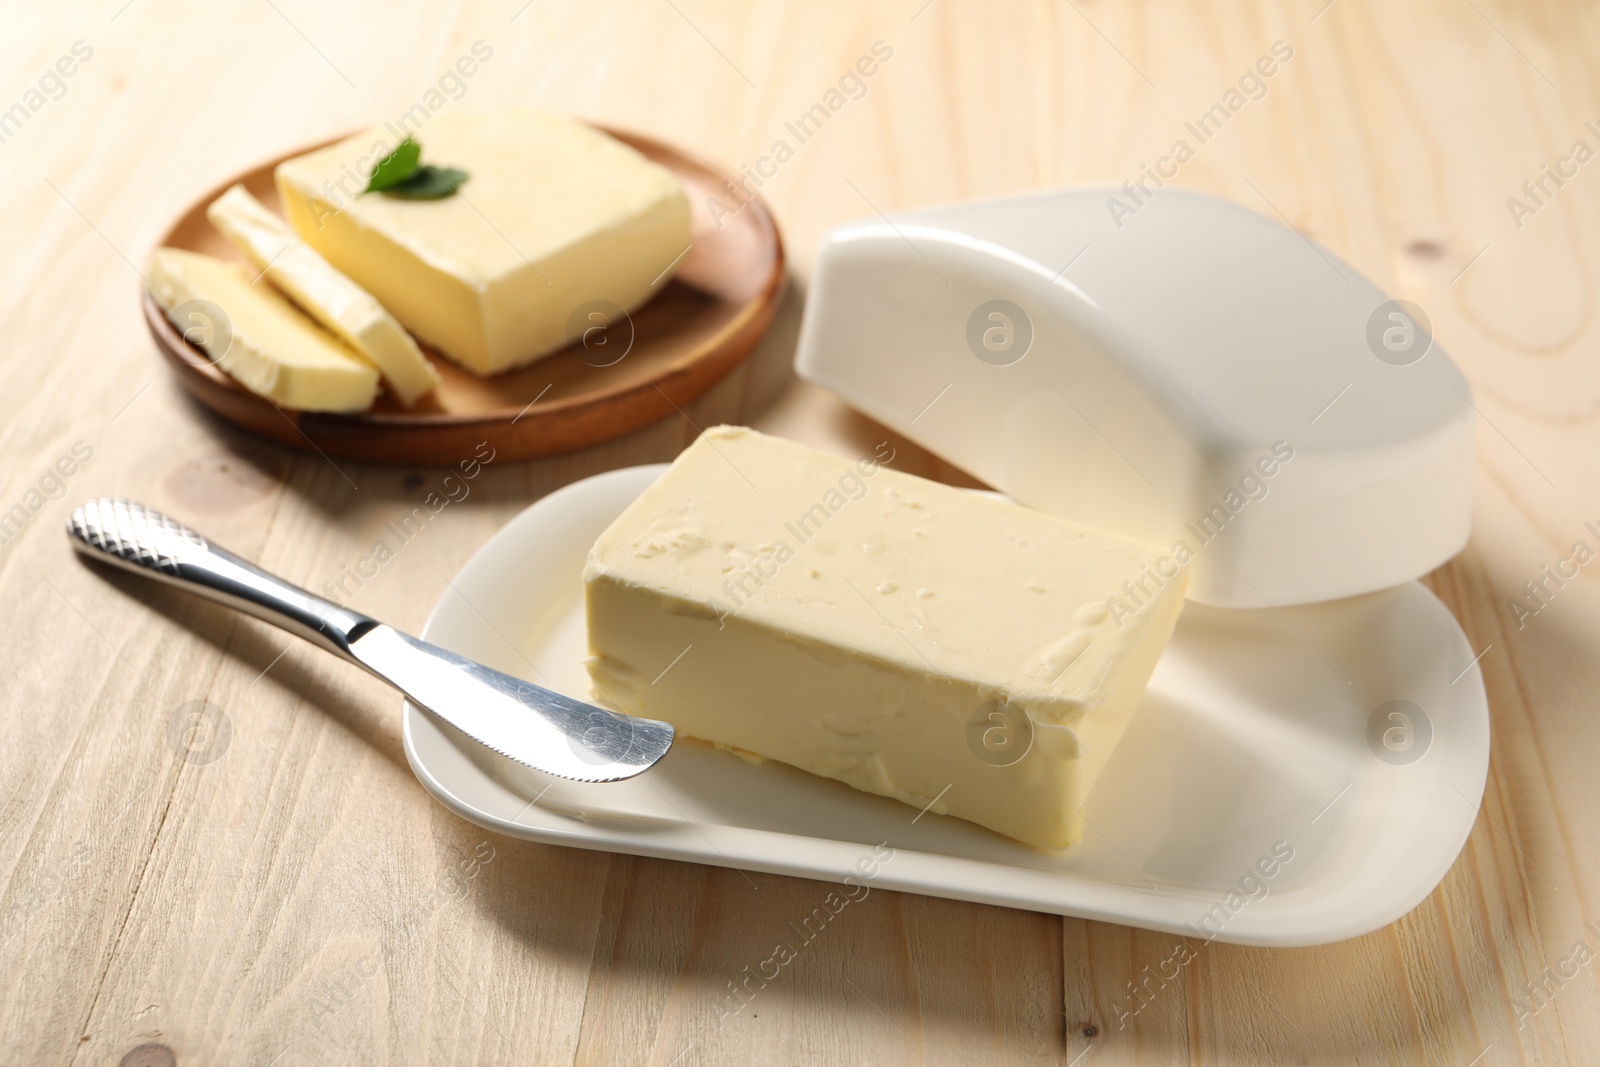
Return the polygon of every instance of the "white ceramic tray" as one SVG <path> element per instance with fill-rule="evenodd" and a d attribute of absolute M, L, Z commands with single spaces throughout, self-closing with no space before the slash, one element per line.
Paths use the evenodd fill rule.
<path fill-rule="evenodd" d="M 630 782 L 589 786 L 545 777 L 489 753 L 408 703 L 404 731 L 407 758 L 427 790 L 460 816 L 501 833 L 548 842 L 843 882 L 1091 918 L 1229 942 L 1281 946 L 1334 942 L 1389 924 L 1422 901 L 1451 867 L 1475 821 L 1487 770 L 1489 731 L 1485 692 L 1473 652 L 1449 611 L 1419 583 L 1363 596 L 1282 610 L 1225 610 L 1189 603 L 1127 735 L 1085 805 L 1089 826 L 1084 842 L 1061 854 L 1043 853 L 957 819 L 918 811 L 775 763 L 753 765 L 694 740 L 681 739 L 660 766 Z M 563 488 L 524 511 L 472 557 L 435 608 L 423 635 L 442 646 L 569 694 L 588 698 L 580 571 L 592 541 L 665 467 L 616 470 Z"/>

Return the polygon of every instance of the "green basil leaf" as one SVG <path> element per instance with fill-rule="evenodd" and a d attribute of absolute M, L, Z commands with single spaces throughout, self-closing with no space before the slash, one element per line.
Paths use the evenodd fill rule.
<path fill-rule="evenodd" d="M 382 190 L 385 195 L 397 198 L 413 200 L 429 200 L 445 198 L 455 194 L 457 190 L 469 178 L 465 172 L 455 168 L 421 165 L 413 174 L 403 181 Z"/>
<path fill-rule="evenodd" d="M 372 169 L 365 192 L 380 191 L 394 187 L 412 177 L 419 169 L 421 148 L 419 144 L 408 136 L 393 152 L 379 161 Z"/>

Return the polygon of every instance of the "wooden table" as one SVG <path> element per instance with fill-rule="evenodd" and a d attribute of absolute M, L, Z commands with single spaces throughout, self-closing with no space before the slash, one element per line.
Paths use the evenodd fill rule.
<path fill-rule="evenodd" d="M 1500 0 L 1311 0 L 1255 5 L 913 0 L 881 5 L 643 0 L 632 5 L 506 0 L 467 5 L 101 1 L 12 8 L 3 18 L 4 81 L 0 120 L 0 280 L 0 510 L 24 506 L 0 550 L 5 742 L 0 748 L 0 1039 L 5 1063 L 646 1063 L 1482 1064 L 1600 1062 L 1597 918 L 1600 564 L 1589 563 L 1528 619 L 1507 604 L 1598 522 L 1600 165 L 1569 158 L 1575 140 L 1600 149 L 1596 14 L 1570 0 L 1527 6 Z M 429 801 L 402 758 L 396 697 L 375 681 L 260 624 L 134 580 L 109 580 L 74 561 L 60 529 L 75 501 L 115 491 L 178 514 L 264 566 L 314 589 L 363 555 L 380 525 L 421 500 L 440 473 L 327 462 L 247 438 L 188 404 L 159 363 L 138 317 L 139 268 L 173 213 L 222 177 L 274 152 L 406 111 L 478 40 L 493 50 L 452 108 L 535 103 L 658 135 L 731 165 L 756 163 L 879 40 L 893 55 L 763 186 L 789 241 L 797 283 L 758 356 L 688 412 L 697 424 L 739 420 L 829 447 L 854 449 L 885 433 L 789 372 L 806 274 L 826 228 L 873 212 L 1046 186 L 1134 177 L 1280 39 L 1294 55 L 1175 179 L 1281 216 L 1432 316 L 1437 335 L 1472 380 L 1481 414 L 1473 538 L 1466 552 L 1428 578 L 1483 653 L 1495 734 L 1490 780 L 1475 832 L 1441 888 L 1393 926 L 1342 944 L 1294 951 L 1207 946 L 1172 990 L 1120 1025 L 1129 982 L 1172 950 L 1167 934 L 875 891 L 746 1011 L 718 1026 L 726 987 L 821 890 L 814 882 L 526 844 L 482 832 Z M 624 440 L 543 462 L 495 465 L 352 601 L 404 628 L 418 628 L 447 580 L 498 526 L 553 488 L 613 467 L 671 458 L 695 432 L 675 417 Z M 187 761 L 172 736 L 205 701 L 220 708 L 230 734 Z M 959 473 L 897 441 L 904 468 L 959 481 Z M 1546 163 L 1570 176 L 1527 194 Z"/>

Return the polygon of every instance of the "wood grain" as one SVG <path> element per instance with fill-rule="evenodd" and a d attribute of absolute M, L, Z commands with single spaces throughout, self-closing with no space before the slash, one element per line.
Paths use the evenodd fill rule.
<path fill-rule="evenodd" d="M 0 512 L 21 505 L 0 549 L 4 742 L 0 756 L 0 1046 L 14 1063 L 318 1063 L 1405 1064 L 1600 1063 L 1600 960 L 1560 969 L 1579 943 L 1598 951 L 1600 688 L 1598 563 L 1520 622 L 1506 602 L 1600 523 L 1600 318 L 1592 312 L 1600 249 L 1600 163 L 1587 163 L 1516 224 L 1506 201 L 1594 132 L 1600 12 L 1569 0 L 1333 0 L 1268 3 L 918 0 L 890 3 L 394 3 L 201 5 L 173 0 L 101 0 L 6 10 L 0 111 L 22 102 L 27 117 L 0 123 L 0 205 L 8 254 L 0 259 Z M 1173 938 L 1127 928 L 873 891 L 747 1006 L 730 1015 L 727 989 L 823 891 L 813 882 L 519 843 L 480 832 L 429 801 L 403 765 L 396 698 L 376 682 L 247 618 L 77 564 L 60 530 L 73 501 L 114 491 L 179 515 L 274 571 L 315 589 L 362 555 L 378 527 L 433 490 L 438 472 L 331 462 L 244 436 L 188 401 L 159 362 L 137 313 L 138 269 L 169 220 L 202 191 L 273 150 L 400 114 L 437 90 L 459 108 L 535 103 L 659 137 L 734 169 L 751 166 L 880 39 L 894 55 L 761 185 L 788 240 L 796 284 L 755 356 L 694 404 L 623 439 L 543 461 L 494 464 L 352 599 L 357 608 L 413 629 L 472 550 L 527 503 L 583 475 L 672 457 L 704 424 L 736 420 L 843 451 L 868 448 L 885 433 L 788 372 L 810 261 L 828 226 L 878 212 L 1046 186 L 1133 178 L 1279 39 L 1296 55 L 1175 180 L 1286 218 L 1389 289 L 1422 305 L 1473 385 L 1481 416 L 1473 537 L 1465 553 L 1428 578 L 1483 654 L 1495 732 L 1490 781 L 1476 827 L 1455 869 L 1417 910 L 1389 928 L 1336 946 L 1280 951 L 1209 945 L 1135 1015 L 1125 1016 L 1129 984 L 1171 953 Z M 221 708 L 232 733 L 174 739 L 197 700 Z M 962 474 L 898 441 L 906 469 L 961 482 Z M 494 49 L 472 78 L 440 81 L 477 40 Z M 45 76 L 81 40 L 71 76 Z"/>

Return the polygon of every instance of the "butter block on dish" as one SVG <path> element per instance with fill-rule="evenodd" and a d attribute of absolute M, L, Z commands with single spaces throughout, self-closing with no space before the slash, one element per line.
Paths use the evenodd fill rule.
<path fill-rule="evenodd" d="M 240 184 L 234 186 L 207 207 L 207 216 L 214 226 L 263 273 L 269 282 L 289 296 L 294 303 L 378 368 L 390 393 L 407 408 L 438 385 L 441 377 L 405 330 L 374 297 L 326 261 Z"/>
<path fill-rule="evenodd" d="M 690 242 L 690 209 L 684 190 L 673 174 L 610 136 L 571 118 L 537 110 L 437 114 L 416 135 L 425 163 L 463 170 L 468 176 L 456 194 L 433 200 L 411 200 L 362 191 L 373 165 L 396 147 L 399 140 L 385 127 L 375 127 L 333 145 L 284 162 L 275 173 L 289 222 L 305 241 L 374 296 L 416 336 L 472 371 L 485 375 L 529 363 L 570 343 L 573 316 L 593 303 L 609 320 L 638 307 L 664 285 Z"/>
<path fill-rule="evenodd" d="M 220 368 L 251 391 L 283 407 L 305 411 L 344 412 L 366 410 L 374 400 L 378 386 L 378 371 L 296 309 L 287 299 L 264 282 L 253 283 L 243 267 L 200 254 L 169 248 L 156 249 L 148 273 L 149 293 L 183 337 L 202 347 Z"/>
<path fill-rule="evenodd" d="M 668 720 L 683 733 L 748 756 L 771 758 L 913 806 L 963 818 L 1042 849 L 1062 849 L 1082 838 L 1084 800 L 1125 730 L 1181 610 L 1185 575 L 1163 564 L 1160 548 L 889 469 L 874 459 L 853 462 L 739 427 L 709 429 L 598 538 L 585 568 L 590 674 L 597 698 L 631 714 Z"/>

